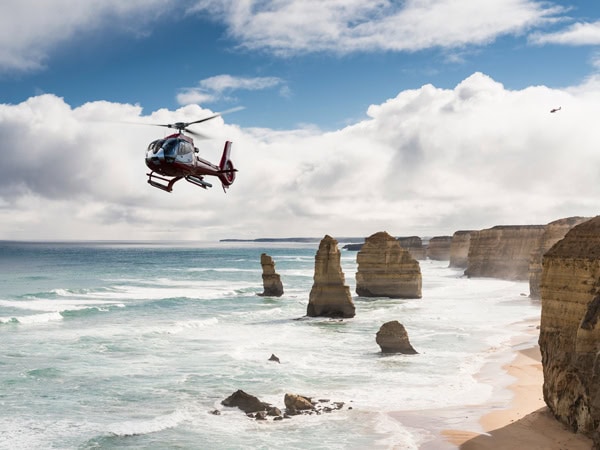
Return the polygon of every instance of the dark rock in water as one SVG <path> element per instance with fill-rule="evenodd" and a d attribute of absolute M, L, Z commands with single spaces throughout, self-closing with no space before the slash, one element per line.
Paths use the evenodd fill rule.
<path fill-rule="evenodd" d="M 391 321 L 382 325 L 376 336 L 376 341 L 383 353 L 393 353 L 414 354 L 418 353 L 409 342 L 408 335 L 403 325 L 396 321 Z"/>
<path fill-rule="evenodd" d="M 259 411 L 255 413 L 254 418 L 257 420 L 267 420 L 267 412 L 265 411 Z"/>
<path fill-rule="evenodd" d="M 271 256 L 264 253 L 261 256 L 261 264 L 263 271 L 262 278 L 263 280 L 264 292 L 257 295 L 261 296 L 278 297 L 282 296 L 284 292 L 282 283 L 280 277 L 280 275 L 275 272 L 275 264 Z"/>
<path fill-rule="evenodd" d="M 218 410 L 214 410 L 210 412 L 211 414 L 215 415 L 219 415 L 222 413 Z"/>
<path fill-rule="evenodd" d="M 273 361 L 279 363 L 280 363 L 280 360 L 276 355 L 272 354 L 269 359 L 269 361 Z"/>
<path fill-rule="evenodd" d="M 230 407 L 237 407 L 246 413 L 253 413 L 259 411 L 264 411 L 268 410 L 272 406 L 269 404 L 261 401 L 256 397 L 246 393 L 242 390 L 238 390 L 227 398 L 221 402 L 222 405 Z"/>
<path fill-rule="evenodd" d="M 272 416 L 281 416 L 282 414 L 281 410 L 279 408 L 275 407 L 271 407 L 267 412 L 267 415 Z"/>
<path fill-rule="evenodd" d="M 286 393 L 284 397 L 284 401 L 286 409 L 294 411 L 309 410 L 314 409 L 314 406 L 309 398 L 300 395 L 294 394 L 288 394 Z"/>

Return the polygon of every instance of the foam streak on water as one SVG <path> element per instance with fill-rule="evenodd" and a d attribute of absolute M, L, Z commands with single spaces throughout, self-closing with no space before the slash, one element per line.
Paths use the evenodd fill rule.
<path fill-rule="evenodd" d="M 467 279 L 443 262 L 422 261 L 423 299 L 408 300 L 355 298 L 356 318 L 342 321 L 319 318 L 294 320 L 304 316 L 312 281 L 316 245 L 230 245 L 54 244 L 0 243 L 0 448 L 11 448 L 156 448 L 418 448 L 429 434 L 389 418 L 389 411 L 428 411 L 487 403 L 496 390 L 476 376 L 485 364 L 508 356 L 511 336 L 523 330 L 523 321 L 539 317 L 539 306 L 520 294 L 528 291 L 527 284 L 489 279 Z M 302 416 L 280 422 L 259 423 L 246 418 L 241 411 L 222 407 L 219 402 L 239 388 L 281 408 L 286 391 L 346 403 L 342 410 L 319 416 Z M 391 319 L 403 323 L 418 354 L 382 356 L 374 338 L 380 326 Z M 262 290 L 260 254 L 267 251 L 274 259 L 286 291 L 282 298 L 257 297 Z M 355 252 L 342 252 L 342 262 L 348 286 L 354 291 Z M 272 352 L 280 358 L 281 364 L 267 361 Z M 219 408 L 221 416 L 209 413 Z"/>

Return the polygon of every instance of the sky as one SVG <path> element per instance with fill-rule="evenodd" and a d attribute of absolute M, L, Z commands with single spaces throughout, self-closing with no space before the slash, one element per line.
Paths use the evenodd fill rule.
<path fill-rule="evenodd" d="M 566 216 L 597 216 L 600 202 L 600 7 L 597 1 L 470 0 L 133 0 L 4 0 L 0 5 L 0 240 L 217 240 L 225 238 L 367 236 L 382 230 L 397 236 L 434 236 L 498 225 L 543 224 Z M 169 133 L 151 124 L 194 121 L 232 108 L 237 110 L 192 128 L 211 138 L 195 141 L 203 158 L 218 163 L 225 140 L 233 141 L 232 158 L 237 171 L 237 179 L 225 195 L 216 180 L 208 191 L 180 180 L 169 194 L 148 185 L 144 157 L 148 143 Z"/>

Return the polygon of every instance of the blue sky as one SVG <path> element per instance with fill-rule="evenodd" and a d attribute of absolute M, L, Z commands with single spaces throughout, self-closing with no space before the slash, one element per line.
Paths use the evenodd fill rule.
<path fill-rule="evenodd" d="M 0 135 L 4 137 L 4 162 L 0 172 L 0 238 L 32 238 L 44 230 L 43 238 L 168 238 L 203 239 L 297 235 L 365 235 L 384 230 L 397 235 L 451 234 L 458 229 L 481 228 L 498 224 L 543 223 L 570 215 L 596 215 L 598 210 L 596 181 L 598 96 L 600 89 L 600 4 L 594 1 L 472 0 L 373 1 L 351 0 L 147 0 L 82 2 L 75 0 L 6 0 L 0 6 Z M 218 159 L 225 138 L 233 141 L 238 180 L 224 199 L 217 189 L 205 193 L 192 185 L 180 186 L 170 196 L 147 186 L 142 155 L 147 143 L 163 133 L 154 127 L 132 127 L 116 123 L 192 120 L 237 106 L 246 108 L 205 125 L 216 138 L 204 144 L 206 159 Z M 25 158 L 6 154 L 12 143 L 27 141 L 34 150 Z M 57 148 L 62 149 L 75 157 L 55 162 Z M 117 149 L 118 161 L 103 161 L 104 155 Z M 548 113 L 555 106 L 564 106 L 559 115 Z"/>
<path fill-rule="evenodd" d="M 529 19 L 532 24 L 520 27 L 517 13 L 513 24 L 508 21 L 481 38 L 468 36 L 474 30 L 465 30 L 465 36 L 452 36 L 458 43 L 442 35 L 434 38 L 434 45 L 408 44 L 409 50 L 384 49 L 380 44 L 369 44 L 365 49 L 346 50 L 343 41 L 328 43 L 329 49 L 294 48 L 290 45 L 279 50 L 275 43 L 280 35 L 252 36 L 236 36 L 231 24 L 233 13 L 222 12 L 215 5 L 231 2 L 149 2 L 121 17 L 106 13 L 110 17 L 89 23 L 73 24 L 73 32 L 54 43 L 42 46 L 41 68 L 20 70 L 4 64 L 0 81 L 3 102 L 17 103 L 42 92 L 55 94 L 74 106 L 97 100 L 139 104 L 147 114 L 160 108 L 174 109 L 180 106 L 176 96 L 187 88 L 197 88 L 202 80 L 223 75 L 249 80 L 272 79 L 272 83 L 257 89 L 229 88 L 215 101 L 203 101 L 201 106 L 220 111 L 241 104 L 248 109 L 229 119 L 241 125 L 288 129 L 304 124 L 312 124 L 330 130 L 364 118 L 369 104 L 380 103 L 406 89 L 414 89 L 428 83 L 444 88 L 451 88 L 475 71 L 480 71 L 503 83 L 508 89 L 519 89 L 531 85 L 543 84 L 550 87 L 562 87 L 581 82 L 591 71 L 597 45 L 581 45 L 533 44 L 531 37 L 536 33 L 547 34 L 566 30 L 575 23 L 595 23 L 597 33 L 600 5 L 592 1 L 581 0 L 564 2 L 509 1 L 504 3 L 538 8 L 537 16 Z M 373 2 L 387 5 L 385 12 L 399 14 L 413 2 Z M 266 10 L 268 2 L 252 2 L 256 13 Z M 460 12 L 462 1 L 445 1 L 454 9 Z M 375 15 L 385 9 L 375 7 L 366 13 Z M 363 14 L 356 7 L 355 15 L 365 21 Z M 192 10 L 195 4 L 206 5 L 199 11 Z M 277 13 L 282 16 L 289 14 L 282 9 Z M 305 20 L 311 20 L 309 9 Z M 317 16 L 318 6 L 312 9 Z"/>

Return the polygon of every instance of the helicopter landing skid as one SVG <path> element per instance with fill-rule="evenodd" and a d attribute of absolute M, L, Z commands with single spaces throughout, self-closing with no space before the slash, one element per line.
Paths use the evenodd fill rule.
<path fill-rule="evenodd" d="M 203 188 L 204 189 L 206 189 L 212 187 L 212 184 L 209 183 L 203 180 L 202 178 L 190 175 L 189 175 L 185 177 L 186 181 Z"/>
<path fill-rule="evenodd" d="M 159 189 L 163 190 L 167 192 L 172 192 L 173 185 L 178 181 L 184 177 L 180 176 L 170 179 L 165 178 L 157 175 L 152 172 L 147 174 L 149 178 L 147 180 L 150 185 Z M 163 181 L 167 183 L 166 185 L 154 180 L 159 180 Z"/>

